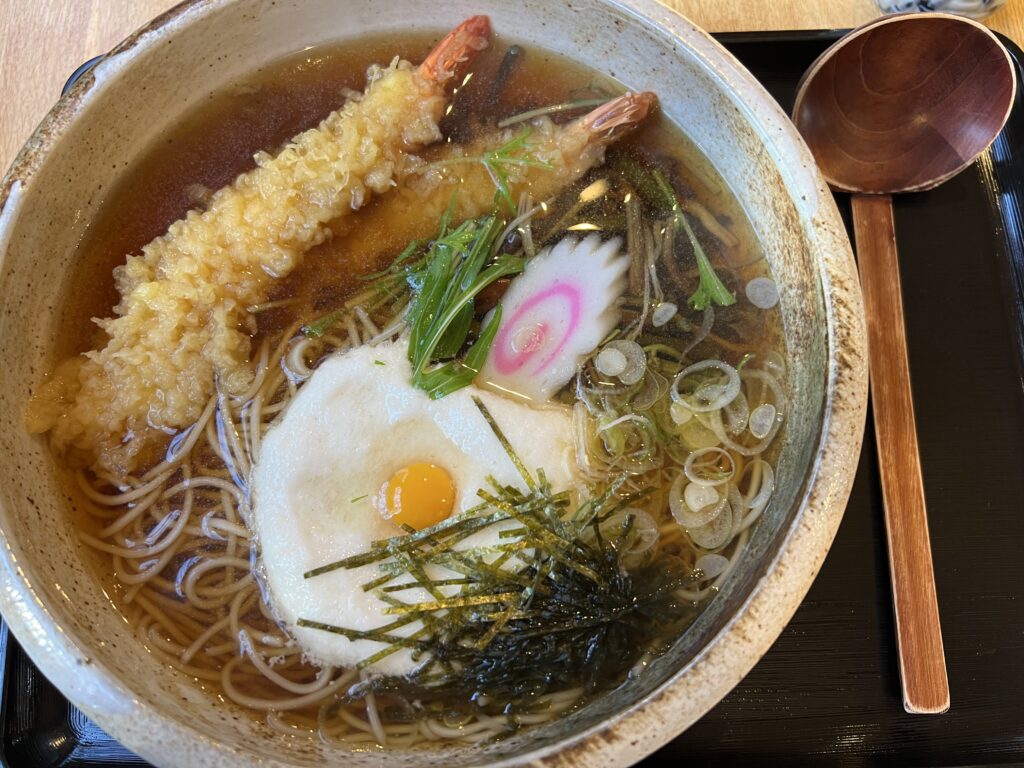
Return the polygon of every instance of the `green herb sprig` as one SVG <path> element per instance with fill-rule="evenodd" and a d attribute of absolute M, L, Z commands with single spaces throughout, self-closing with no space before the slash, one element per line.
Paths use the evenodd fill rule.
<path fill-rule="evenodd" d="M 652 174 L 658 187 L 665 198 L 671 202 L 673 228 L 677 230 L 681 227 L 689 239 L 694 250 L 700 276 L 698 289 L 688 298 L 688 302 L 693 309 L 703 311 L 712 303 L 722 306 L 735 305 L 736 299 L 717 275 L 683 211 L 676 195 L 670 184 L 660 171 L 654 170 Z"/>
<path fill-rule="evenodd" d="M 421 268 L 408 275 L 414 294 L 408 318 L 410 334 L 408 356 L 412 363 L 412 382 L 436 400 L 470 384 L 482 367 L 500 324 L 501 312 L 498 308 L 460 360 L 457 356 L 467 343 L 474 317 L 476 296 L 495 281 L 520 273 L 526 264 L 523 259 L 503 253 L 493 257 L 495 242 L 504 227 L 504 221 L 495 214 L 465 222 L 449 232 L 449 222 L 454 204 L 442 220 L 438 236 L 430 243 Z"/>
<path fill-rule="evenodd" d="M 385 269 L 368 276 L 369 284 L 359 295 L 375 302 L 401 300 L 404 294 L 410 296 L 406 318 L 409 335 L 408 357 L 412 366 L 412 382 L 436 400 L 470 384 L 483 366 L 500 324 L 502 311 L 499 305 L 485 325 L 477 330 L 475 341 L 467 346 L 474 329 L 475 299 L 478 294 L 497 280 L 518 274 L 525 267 L 525 260 L 519 256 L 498 253 L 497 239 L 508 222 L 497 210 L 484 217 L 468 220 L 455 227 L 451 226 L 457 203 L 455 195 L 442 217 L 435 237 L 428 241 L 414 241 Z M 352 313 L 351 299 L 347 304 L 302 327 L 303 335 L 317 339 Z"/>
<path fill-rule="evenodd" d="M 675 191 L 663 173 L 656 169 L 650 171 L 621 155 L 614 162 L 616 169 L 623 173 L 642 199 L 657 210 L 670 213 L 673 233 L 684 231 L 694 251 L 699 273 L 699 287 L 688 299 L 689 304 L 694 310 L 702 311 L 712 304 L 727 306 L 735 304 L 736 299 L 717 275 L 684 212 Z"/>
<path fill-rule="evenodd" d="M 484 153 L 481 160 L 497 189 L 497 194 L 511 212 L 516 210 L 516 204 L 511 195 L 509 183 L 509 170 L 514 167 L 531 167 L 551 170 L 551 163 L 537 159 L 533 154 L 528 141 L 532 130 L 528 127 L 501 147 Z"/>
<path fill-rule="evenodd" d="M 525 265 L 522 258 L 506 254 L 496 254 L 496 241 L 507 222 L 502 210 L 513 216 L 517 208 L 511 192 L 510 180 L 513 169 L 527 167 L 550 169 L 551 164 L 536 157 L 529 142 L 531 128 L 526 128 L 503 145 L 476 156 L 454 157 L 431 164 L 428 168 L 478 162 L 486 169 L 496 187 L 494 210 L 490 215 L 451 226 L 456 207 L 457 189 L 439 224 L 437 237 L 430 241 L 412 241 L 387 268 L 361 278 L 369 282 L 367 293 L 377 298 L 391 299 L 411 289 L 413 295 L 408 317 L 410 333 L 409 359 L 413 366 L 413 383 L 436 400 L 470 384 L 482 367 L 500 325 L 501 307 L 497 307 L 489 322 L 480 330 L 474 343 L 459 357 L 467 342 L 473 325 L 475 296 L 495 281 L 520 273 Z M 301 327 L 301 333 L 310 338 L 319 338 L 350 313 L 347 305 Z"/>
<path fill-rule="evenodd" d="M 431 164 L 426 168 L 444 167 L 461 164 L 480 164 L 486 169 L 496 187 L 496 204 L 502 205 L 510 212 L 514 212 L 517 207 L 511 193 L 510 176 L 513 169 L 529 167 L 549 170 L 553 167 L 550 162 L 539 159 L 528 141 L 533 129 L 527 127 L 501 146 L 478 155 L 448 158 Z"/>

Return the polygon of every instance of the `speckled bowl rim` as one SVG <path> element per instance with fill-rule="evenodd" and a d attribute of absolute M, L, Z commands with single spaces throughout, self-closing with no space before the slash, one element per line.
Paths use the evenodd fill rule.
<path fill-rule="evenodd" d="M 750 121 L 760 126 L 763 138 L 786 160 L 790 172 L 804 175 L 822 201 L 800 223 L 820 257 L 818 267 L 825 299 L 828 351 L 823 417 L 811 471 L 799 507 L 764 575 L 732 616 L 698 655 L 650 695 L 612 718 L 563 740 L 490 765 L 627 767 L 672 739 L 707 712 L 743 678 L 778 637 L 807 592 L 822 563 L 840 523 L 852 484 L 863 437 L 867 399 L 867 380 L 865 324 L 857 274 L 845 231 L 823 179 L 791 122 L 753 76 L 708 35 L 679 14 L 653 0 L 601 0 L 620 11 L 664 30 L 684 44 L 737 96 Z M 109 717 L 97 692 L 125 690 L 112 671 L 90 664 L 88 652 L 60 630 L 12 557 L 5 533 L 0 533 L 0 611 L 36 665 L 90 717 L 140 755 L 159 761 L 154 745 L 182 740 L 189 743 L 194 766 L 241 765 L 246 757 L 138 701 L 129 715 Z M 11 223 L 4 205 L 33 175 L 88 102 L 95 73 L 89 72 L 55 105 L 23 148 L 0 185 L 0 245 Z M 205 14 L 237 0 L 185 0 L 135 32 L 111 51 L 104 63 L 105 77 L 116 77 L 120 67 L 131 67 L 133 51 L 153 44 L 179 26 L 200 22 Z M 249 764 L 283 765 L 254 757 Z M 159 733 L 150 743 L 146 733 Z"/>

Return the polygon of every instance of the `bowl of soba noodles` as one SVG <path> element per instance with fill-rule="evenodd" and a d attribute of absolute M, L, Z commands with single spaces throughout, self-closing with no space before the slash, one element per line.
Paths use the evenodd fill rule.
<path fill-rule="evenodd" d="M 866 403 L 865 325 L 851 252 L 830 194 L 793 127 L 755 80 L 705 33 L 651 0 L 421 3 L 318 0 L 190 0 L 131 36 L 71 88 L 38 129 L 0 185 L 0 293 L 3 297 L 0 384 L 0 608 L 20 644 L 67 697 L 132 750 L 159 766 L 358 766 L 629 765 L 679 734 L 730 690 L 775 640 L 809 588 L 839 525 L 860 447 Z"/>

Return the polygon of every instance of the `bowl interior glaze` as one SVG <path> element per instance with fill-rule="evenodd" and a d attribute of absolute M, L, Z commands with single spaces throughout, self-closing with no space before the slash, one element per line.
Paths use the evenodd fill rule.
<path fill-rule="evenodd" d="M 863 432 L 866 389 L 863 316 L 850 249 L 833 202 L 795 130 L 768 95 L 727 53 L 691 23 L 650 0 L 580 0 L 576 2 L 459 0 L 441 5 L 395 0 L 386 7 L 368 0 L 192 0 L 171 11 L 121 45 L 62 100 L 26 146 L 0 188 L 0 296 L 0 346 L 5 364 L 0 370 L 0 609 L 35 662 L 72 700 L 128 746 L 158 765 L 314 765 L 332 761 L 352 765 L 497 765 L 544 760 L 544 765 L 628 766 L 673 737 L 714 705 L 750 668 L 774 640 L 803 597 L 826 554 L 846 503 Z M 357 36 L 417 29 L 444 30 L 473 13 L 488 13 L 498 33 L 567 55 L 636 89 L 657 91 L 663 109 L 704 152 L 735 193 L 756 229 L 781 290 L 792 399 L 777 472 L 780 483 L 766 519 L 758 526 L 743 565 L 692 628 L 639 679 L 564 719 L 491 746 L 403 755 L 340 754 L 314 742 L 274 734 L 249 714 L 215 701 L 189 678 L 161 665 L 138 641 L 105 594 L 88 554 L 78 545 L 55 465 L 43 441 L 27 435 L 21 423 L 27 398 L 53 364 L 49 352 L 76 247 L 104 196 L 182 112 L 243 74 L 304 47 Z"/>

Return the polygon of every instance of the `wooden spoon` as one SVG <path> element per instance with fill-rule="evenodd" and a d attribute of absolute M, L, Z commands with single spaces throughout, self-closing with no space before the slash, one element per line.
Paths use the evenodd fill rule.
<path fill-rule="evenodd" d="M 852 31 L 822 54 L 801 79 L 792 116 L 832 188 L 851 193 L 855 240 L 868 323 L 871 392 L 884 502 L 904 706 L 910 713 L 942 713 L 950 705 L 911 392 L 891 194 L 930 189 L 970 165 L 995 139 L 1008 117 L 1016 89 L 1015 68 L 1006 50 L 989 30 L 975 22 L 951 15 L 913 13 L 882 18 Z"/>

